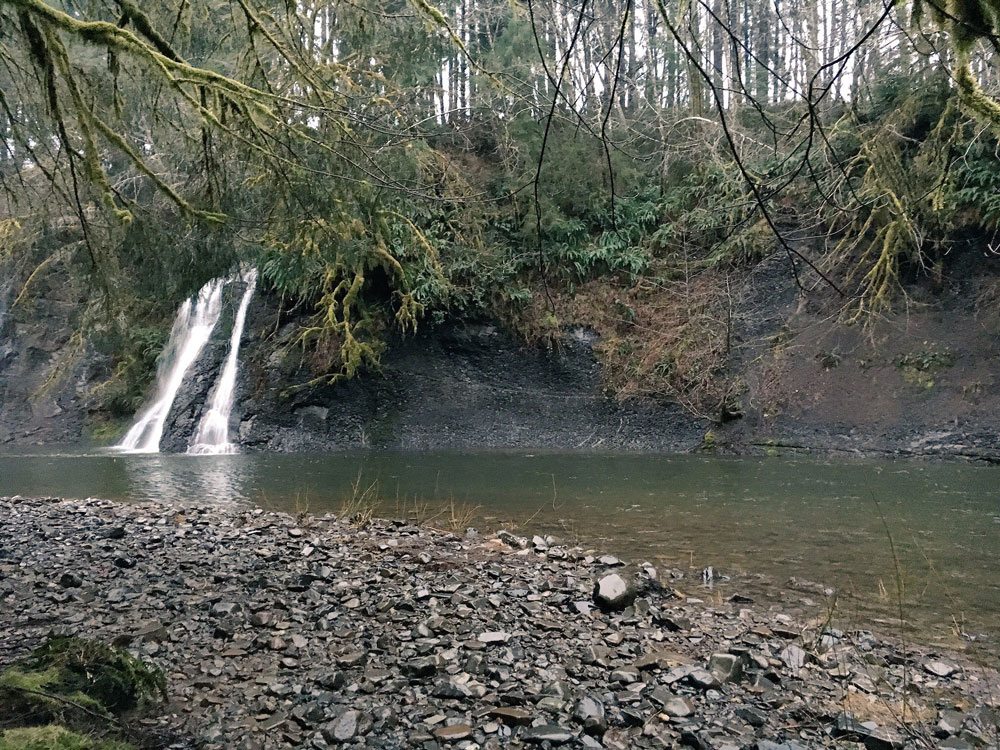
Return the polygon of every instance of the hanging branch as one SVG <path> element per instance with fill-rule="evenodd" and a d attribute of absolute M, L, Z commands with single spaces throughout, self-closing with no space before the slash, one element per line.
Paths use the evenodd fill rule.
<path fill-rule="evenodd" d="M 775 222 L 767 205 L 767 201 L 756 179 L 751 176 L 741 157 L 729 124 L 721 96 L 709 72 L 705 70 L 699 58 L 690 49 L 670 19 L 662 0 L 655 0 L 658 10 L 671 35 L 709 88 L 727 145 L 741 175 L 751 192 L 763 218 L 786 254 L 797 286 L 801 291 L 805 292 L 795 260 L 797 258 L 819 276 L 825 283 L 842 297 L 846 296 L 839 286 L 804 255 L 790 244 Z"/>
<path fill-rule="evenodd" d="M 563 58 L 548 114 L 545 120 L 545 124 L 539 156 L 537 160 L 534 178 L 532 184 L 536 228 L 537 256 L 538 268 L 543 282 L 543 286 L 550 309 L 554 307 L 548 283 L 547 270 L 544 260 L 542 218 L 542 211 L 540 197 L 540 182 L 548 140 L 555 110 L 560 97 L 560 91 L 566 76 L 571 56 L 580 35 L 588 0 L 583 0 L 578 12 L 571 40 Z"/>

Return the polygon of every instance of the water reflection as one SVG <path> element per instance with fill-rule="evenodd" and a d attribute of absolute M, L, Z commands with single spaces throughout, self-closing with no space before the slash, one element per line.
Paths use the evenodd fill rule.
<path fill-rule="evenodd" d="M 113 479 L 104 485 L 105 491 L 99 495 L 132 501 L 163 501 L 218 504 L 250 502 L 253 494 L 252 460 L 240 460 L 240 456 L 215 456 L 211 455 L 183 457 L 169 455 L 129 456 L 114 462 Z"/>

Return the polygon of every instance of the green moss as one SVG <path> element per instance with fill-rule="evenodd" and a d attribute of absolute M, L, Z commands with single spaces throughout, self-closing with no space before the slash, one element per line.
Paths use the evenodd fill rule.
<path fill-rule="evenodd" d="M 106 444 L 110 443 L 118 439 L 123 433 L 126 425 L 121 422 L 109 419 L 103 419 L 91 423 L 88 427 L 88 432 L 90 439 L 96 442 Z"/>
<path fill-rule="evenodd" d="M 936 383 L 935 374 L 952 367 L 955 363 L 955 354 L 948 350 L 940 351 L 932 347 L 927 349 L 909 353 L 900 358 L 897 363 L 902 377 L 908 384 L 930 390 Z"/>
<path fill-rule="evenodd" d="M 45 725 L 47 726 L 13 729 L 0 733 L 0 750 L 133 750 L 133 746 L 121 742 L 96 740 L 55 725 Z"/>
<path fill-rule="evenodd" d="M 54 667 L 36 670 L 11 667 L 0 674 L 0 714 L 22 717 L 31 722 L 58 720 L 63 721 L 84 720 L 88 717 L 106 715 L 106 711 L 100 702 L 78 690 L 67 690 L 62 672 Z"/>
<path fill-rule="evenodd" d="M 117 713 L 134 709 L 139 705 L 165 695 L 165 679 L 161 670 L 146 664 L 124 650 L 113 648 L 97 641 L 65 636 L 54 636 L 34 652 L 27 666 L 34 670 L 57 671 L 59 676 L 56 684 L 64 695 L 82 693 L 106 708 Z"/>
<path fill-rule="evenodd" d="M 59 678 L 58 670 L 52 669 L 25 672 L 15 666 L 0 674 L 0 690 L 13 689 L 40 691 L 57 682 Z"/>
<path fill-rule="evenodd" d="M 122 650 L 110 647 L 98 642 L 74 637 L 54 636 L 34 652 L 29 658 L 0 672 L 0 727 L 27 725 L 63 724 L 73 728 L 115 727 L 119 716 L 165 694 L 165 680 L 161 671 L 144 663 Z"/>

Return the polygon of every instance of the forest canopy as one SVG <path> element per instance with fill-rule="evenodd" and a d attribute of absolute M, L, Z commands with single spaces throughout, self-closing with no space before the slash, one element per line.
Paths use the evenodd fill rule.
<path fill-rule="evenodd" d="M 299 343 L 313 352 L 317 377 L 348 375 L 376 365 L 387 332 L 450 316 L 497 316 L 539 336 L 569 313 L 618 330 L 634 321 L 638 308 L 682 299 L 686 314 L 658 318 L 660 344 L 691 353 L 664 367 L 633 347 L 618 353 L 632 373 L 656 374 L 675 392 L 717 410 L 727 397 L 708 386 L 723 339 L 721 305 L 731 277 L 776 250 L 784 254 L 801 288 L 836 295 L 849 321 L 885 313 L 914 274 L 933 278 L 957 247 L 994 248 L 1000 217 L 998 69 L 1000 4 L 997 0 L 822 0 L 512 0 L 298 0 L 174 0 L 153 4 L 122 0 L 0 0 L 1 256 L 13 262 L 22 300 L 39 273 L 68 264 L 87 277 L 93 305 L 83 324 L 109 333 L 118 357 L 150 370 L 146 332 L 203 282 L 239 263 L 253 264 L 286 310 L 300 313 Z"/>

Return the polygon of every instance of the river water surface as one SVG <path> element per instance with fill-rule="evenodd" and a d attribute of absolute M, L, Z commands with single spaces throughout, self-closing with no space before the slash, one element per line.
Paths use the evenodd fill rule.
<path fill-rule="evenodd" d="M 27 455 L 0 454 L 0 495 L 102 497 L 126 501 L 167 500 L 182 503 L 249 503 L 288 511 L 337 512 L 355 484 L 377 487 L 383 515 L 420 514 L 440 526 L 516 527 L 520 533 L 549 533 L 635 561 L 645 559 L 686 572 L 676 586 L 704 599 L 726 596 L 737 586 L 761 597 L 780 591 L 784 603 L 822 612 L 833 601 L 805 586 L 787 584 L 792 577 L 837 588 L 835 616 L 843 623 L 892 629 L 900 611 L 919 641 L 969 649 L 991 659 L 1000 653 L 1000 468 L 957 464 L 822 461 L 802 459 L 542 453 L 357 453 L 314 455 L 239 455 L 215 456 L 42 453 Z M 709 565 L 734 579 L 709 591 L 700 585 L 700 570 Z"/>

